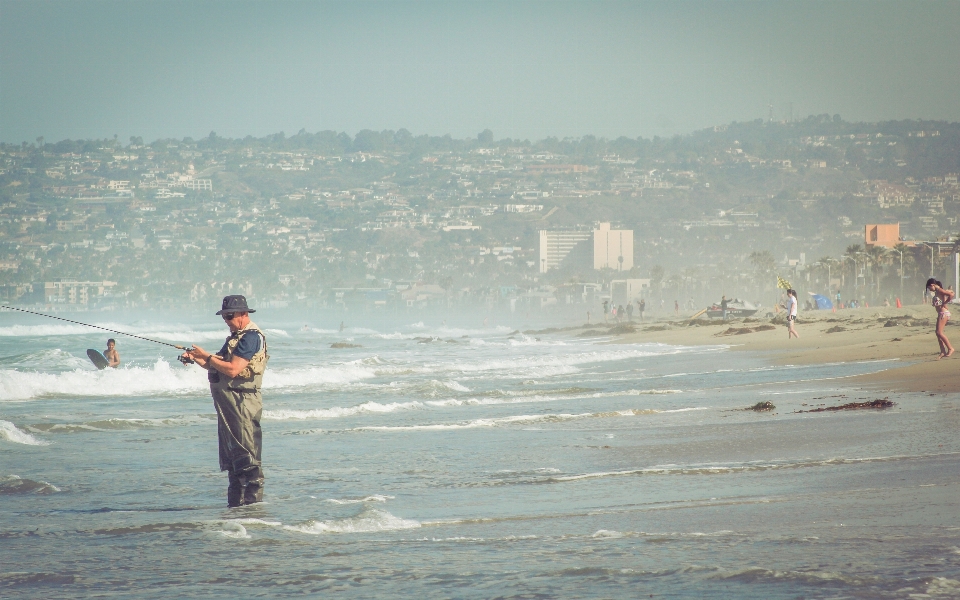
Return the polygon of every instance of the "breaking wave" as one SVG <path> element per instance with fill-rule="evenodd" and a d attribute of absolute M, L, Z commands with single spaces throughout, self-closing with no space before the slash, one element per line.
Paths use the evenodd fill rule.
<path fill-rule="evenodd" d="M 423 408 L 424 404 L 417 401 L 382 404 L 370 401 L 351 407 L 334 407 L 327 409 L 293 410 L 264 410 L 263 417 L 267 420 L 296 420 L 340 418 L 361 413 L 387 413 L 399 410 L 413 410 Z"/>
<path fill-rule="evenodd" d="M 421 523 L 417 521 L 399 518 L 385 511 L 374 509 L 366 509 L 355 517 L 325 521 L 310 521 L 306 524 L 295 526 L 284 526 L 285 530 L 315 535 L 324 534 L 365 533 L 413 529 L 421 527 Z"/>
<path fill-rule="evenodd" d="M 626 410 L 573 414 L 516 415 L 507 417 L 478 419 L 458 423 L 398 426 L 368 426 L 355 428 L 351 431 L 401 431 L 424 430 L 451 430 L 510 425 L 526 425 L 542 423 L 555 423 L 581 419 L 602 418 L 630 417 L 677 411 L 666 411 L 651 409 L 628 409 Z"/>
<path fill-rule="evenodd" d="M 0 476 L 0 495 L 27 494 L 48 494 L 62 491 L 52 484 L 42 481 L 36 481 L 29 479 L 25 479 L 15 475 L 8 476 Z"/>
<path fill-rule="evenodd" d="M 137 395 L 172 394 L 178 395 L 205 392 L 208 388 L 204 372 L 199 369 L 174 368 L 164 360 L 158 359 L 152 367 L 128 367 L 98 371 L 77 369 L 69 372 L 49 373 L 30 371 L 0 370 L 0 398 L 7 400 L 24 400 L 41 397 L 60 396 L 82 397 L 86 396 L 111 397 Z"/>
<path fill-rule="evenodd" d="M 803 469 L 816 467 L 901 461 L 921 459 L 939 455 L 910 455 L 906 456 L 893 456 L 858 458 L 839 458 L 786 461 L 754 462 L 737 464 L 703 465 L 688 465 L 684 466 L 670 465 L 619 471 L 605 471 L 563 476 L 555 476 L 548 479 L 553 482 L 563 482 L 614 477 L 635 476 L 682 475 L 720 475 L 777 470 Z"/>
<path fill-rule="evenodd" d="M 371 495 L 361 498 L 330 499 L 325 500 L 327 502 L 340 505 L 366 503 L 375 502 L 382 503 L 395 498 L 394 496 L 380 495 Z"/>
<path fill-rule="evenodd" d="M 49 442 L 35 438 L 35 437 L 17 428 L 14 424 L 0 419 L 0 439 L 16 443 L 28 445 L 42 446 L 49 445 Z"/>
<path fill-rule="evenodd" d="M 196 415 L 165 418 L 113 418 L 74 424 L 66 423 L 42 423 L 30 425 L 28 429 L 50 433 L 75 433 L 89 431 L 113 431 L 134 430 L 151 427 L 176 426 L 185 426 L 208 423 L 215 418 Z"/>
<path fill-rule="evenodd" d="M 60 349 L 52 349 L 35 352 L 0 357 L 0 367 L 19 369 L 36 369 L 37 365 L 42 365 L 45 369 L 54 370 L 91 369 L 91 363 L 87 357 L 80 358 Z"/>

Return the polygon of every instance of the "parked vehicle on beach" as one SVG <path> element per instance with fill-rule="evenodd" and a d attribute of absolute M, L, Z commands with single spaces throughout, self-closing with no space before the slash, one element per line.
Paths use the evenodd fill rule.
<path fill-rule="evenodd" d="M 747 301 L 736 298 L 727 302 L 726 316 L 729 318 L 740 318 L 752 316 L 760 309 L 760 306 L 751 303 Z M 723 318 L 723 310 L 719 302 L 713 304 L 707 309 L 706 314 L 711 318 Z"/>

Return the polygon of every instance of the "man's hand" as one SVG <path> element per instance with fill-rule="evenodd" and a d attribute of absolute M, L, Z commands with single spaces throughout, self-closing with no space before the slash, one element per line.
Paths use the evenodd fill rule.
<path fill-rule="evenodd" d="M 210 353 L 198 346 L 194 346 L 184 352 L 184 356 L 191 358 L 202 368 L 211 368 L 231 378 L 235 377 L 246 368 L 250 361 L 234 355 L 229 363 L 218 356 Z"/>
<path fill-rule="evenodd" d="M 180 357 L 181 362 L 184 364 L 196 363 L 202 368 L 206 368 L 211 355 L 207 352 L 198 346 L 193 346 L 193 347 L 186 349 Z"/>
<path fill-rule="evenodd" d="M 185 351 L 184 355 L 196 361 L 205 360 L 209 358 L 210 354 L 199 346 L 195 345 Z"/>

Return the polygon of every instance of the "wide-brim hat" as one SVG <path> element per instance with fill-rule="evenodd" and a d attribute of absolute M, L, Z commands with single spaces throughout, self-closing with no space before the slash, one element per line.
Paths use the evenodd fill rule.
<path fill-rule="evenodd" d="M 256 311 L 248 307 L 246 299 L 243 295 L 230 295 L 223 298 L 221 310 L 216 313 L 216 315 L 221 315 L 224 313 L 230 313 L 243 312 L 252 313 Z"/>

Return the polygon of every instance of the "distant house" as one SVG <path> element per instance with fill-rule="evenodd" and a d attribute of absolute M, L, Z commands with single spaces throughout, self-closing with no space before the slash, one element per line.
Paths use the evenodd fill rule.
<path fill-rule="evenodd" d="M 910 246 L 914 246 L 915 242 L 902 240 L 900 236 L 900 223 L 892 224 L 866 224 L 864 237 L 866 246 L 880 246 L 890 248 L 900 243 Z"/>

